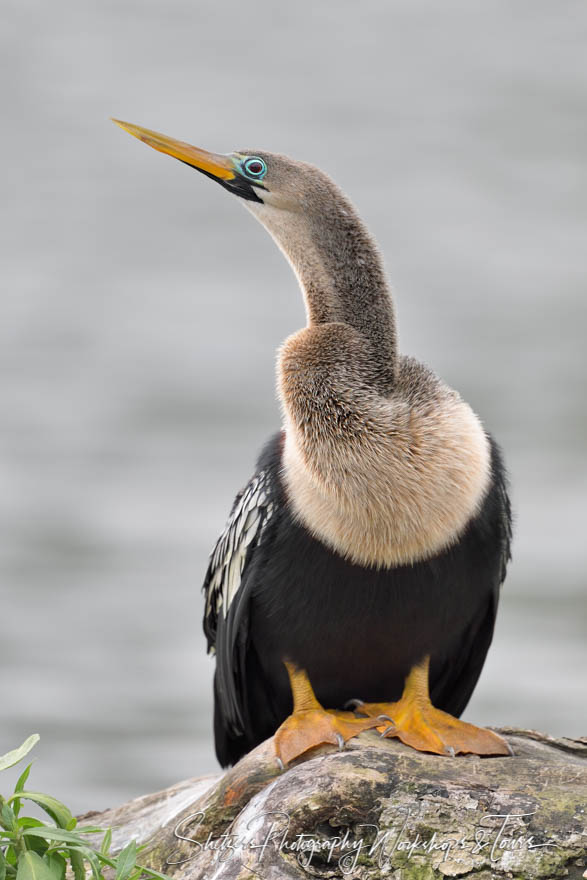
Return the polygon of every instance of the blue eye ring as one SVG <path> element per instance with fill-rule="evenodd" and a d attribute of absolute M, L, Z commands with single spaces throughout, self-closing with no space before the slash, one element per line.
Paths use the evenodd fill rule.
<path fill-rule="evenodd" d="M 267 173 L 267 168 L 266 164 L 262 158 L 255 156 L 251 156 L 244 160 L 242 164 L 242 167 L 246 175 L 257 180 L 261 180 Z"/>

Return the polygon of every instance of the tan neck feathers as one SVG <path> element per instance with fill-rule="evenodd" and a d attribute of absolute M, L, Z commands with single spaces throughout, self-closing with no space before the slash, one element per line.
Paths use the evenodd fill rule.
<path fill-rule="evenodd" d="M 375 372 L 371 380 L 383 394 L 392 389 L 397 374 L 396 324 L 392 298 L 379 251 L 368 231 L 342 192 L 326 176 L 321 176 L 301 207 L 296 210 L 285 210 L 270 204 L 251 203 L 246 206 L 268 230 L 290 263 L 298 279 L 304 296 L 309 326 L 340 321 L 357 330 L 371 351 Z"/>
<path fill-rule="evenodd" d="M 284 479 L 295 514 L 311 533 L 343 556 L 358 564 L 379 567 L 402 565 L 430 557 L 454 543 L 478 508 L 488 487 L 490 467 L 489 442 L 476 416 L 459 395 L 442 384 L 428 369 L 410 359 L 401 359 L 396 389 L 392 395 L 383 398 L 371 386 L 372 363 L 360 335 L 342 323 L 304 329 L 287 340 L 279 357 L 278 378 L 285 419 Z"/>

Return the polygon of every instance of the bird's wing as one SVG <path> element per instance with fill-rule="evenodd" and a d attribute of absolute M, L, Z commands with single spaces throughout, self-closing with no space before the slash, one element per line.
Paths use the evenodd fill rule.
<path fill-rule="evenodd" d="M 463 636 L 457 652 L 442 660 L 431 669 L 431 692 L 434 705 L 458 717 L 467 705 L 479 678 L 492 640 L 502 584 L 505 580 L 507 565 L 511 558 L 512 522 L 511 505 L 508 492 L 507 477 L 499 448 L 491 437 L 493 482 L 489 504 L 491 510 L 492 554 L 486 555 L 483 561 L 484 570 L 476 575 L 487 578 L 487 603 L 479 607 L 477 615 Z"/>
<path fill-rule="evenodd" d="M 510 499 L 508 490 L 507 475 L 501 457 L 500 449 L 494 443 L 494 459 L 497 463 L 494 467 L 496 474 L 496 488 L 500 513 L 499 539 L 501 551 L 500 588 L 506 577 L 507 566 L 511 559 L 512 527 L 512 512 Z"/>
<path fill-rule="evenodd" d="M 243 697 L 241 663 L 238 656 L 237 643 L 242 646 L 246 638 L 248 601 L 255 559 L 275 509 L 273 498 L 273 479 L 268 469 L 260 469 L 237 496 L 226 525 L 211 555 L 203 587 L 205 598 L 204 629 L 208 642 L 208 653 L 217 653 L 216 689 L 225 721 L 235 733 L 242 732 L 244 722 L 242 709 Z"/>

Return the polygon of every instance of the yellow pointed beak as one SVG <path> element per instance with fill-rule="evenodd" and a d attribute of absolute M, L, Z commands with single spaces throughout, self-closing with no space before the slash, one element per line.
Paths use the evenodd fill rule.
<path fill-rule="evenodd" d="M 124 130 L 145 143 L 154 149 L 167 154 L 206 173 L 222 180 L 232 180 L 236 175 L 233 163 L 229 157 L 209 152 L 181 141 L 175 140 L 157 132 L 144 128 L 114 118 L 111 120 Z"/>

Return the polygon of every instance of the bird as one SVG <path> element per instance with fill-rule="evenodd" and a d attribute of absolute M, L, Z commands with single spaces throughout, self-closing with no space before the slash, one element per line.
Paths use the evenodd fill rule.
<path fill-rule="evenodd" d="M 394 300 L 379 248 L 350 200 L 326 173 L 311 164 L 259 149 L 216 154 L 121 120 L 114 120 L 124 131 L 214 180 L 243 203 L 271 235 L 295 272 L 305 304 L 306 325 L 285 339 L 277 354 L 277 388 L 282 414 L 281 426 L 262 449 L 252 478 L 237 495 L 225 527 L 212 552 L 204 582 L 204 627 L 209 653 L 215 655 L 213 722 L 216 754 L 221 766 L 230 766 L 272 735 L 276 760 L 281 769 L 325 744 L 341 747 L 366 729 L 396 739 L 417 750 L 442 755 L 506 756 L 513 752 L 498 733 L 460 720 L 480 676 L 493 635 L 501 589 L 511 555 L 512 523 L 507 476 L 500 447 L 468 404 L 424 364 L 399 352 Z"/>

